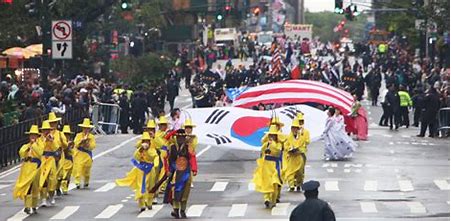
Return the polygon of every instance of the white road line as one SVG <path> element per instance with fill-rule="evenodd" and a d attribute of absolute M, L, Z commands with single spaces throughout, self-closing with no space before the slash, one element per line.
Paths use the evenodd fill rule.
<path fill-rule="evenodd" d="M 203 149 L 198 153 L 196 155 L 197 159 L 199 157 L 207 151 L 213 146 L 209 145 L 207 147 Z"/>
<path fill-rule="evenodd" d="M 223 192 L 226 188 L 228 184 L 228 182 L 215 182 L 213 186 L 210 191 L 213 192 Z"/>
<path fill-rule="evenodd" d="M 414 189 L 411 181 L 409 180 L 400 180 L 398 181 L 400 189 L 403 192 L 413 191 Z"/>
<path fill-rule="evenodd" d="M 116 186 L 117 185 L 113 182 L 108 182 L 110 183 L 107 183 L 101 187 L 95 190 L 94 192 L 106 192 L 115 188 Z"/>
<path fill-rule="evenodd" d="M 49 219 L 65 219 L 67 218 L 76 212 L 79 208 L 79 206 L 67 206 L 62 209 L 62 210 L 52 217 Z"/>
<path fill-rule="evenodd" d="M 128 143 L 134 140 L 135 140 L 141 136 L 135 136 L 133 137 L 128 139 L 124 141 L 112 148 L 102 152 L 93 157 L 94 160 L 98 158 L 114 151 L 118 149 L 123 147 L 124 146 Z"/>
<path fill-rule="evenodd" d="M 306 168 L 311 168 L 311 165 L 306 164 L 305 167 Z"/>
<path fill-rule="evenodd" d="M 127 202 L 129 201 L 126 199 L 122 200 L 120 201 L 124 203 Z"/>
<path fill-rule="evenodd" d="M 362 164 L 357 164 L 347 163 L 343 166 L 346 168 L 353 167 L 360 168 L 364 165 Z"/>
<path fill-rule="evenodd" d="M 8 185 L 0 184 L 0 190 L 9 186 L 11 185 Z"/>
<path fill-rule="evenodd" d="M 152 208 L 152 210 L 146 210 L 140 213 L 137 217 L 140 218 L 151 218 L 153 217 L 162 209 L 164 205 L 153 205 Z"/>
<path fill-rule="evenodd" d="M 385 137 L 389 137 L 390 138 L 394 136 L 392 135 L 384 134 L 383 136 Z"/>
<path fill-rule="evenodd" d="M 232 206 L 228 214 L 228 217 L 243 217 L 245 215 L 247 208 L 248 204 L 232 204 Z"/>
<path fill-rule="evenodd" d="M 248 186 L 248 190 L 250 191 L 254 191 L 255 189 L 255 184 L 253 183 L 249 183 Z"/>
<path fill-rule="evenodd" d="M 394 142 L 389 142 L 389 145 L 394 145 Z"/>
<path fill-rule="evenodd" d="M 189 217 L 200 217 L 202 215 L 203 211 L 207 206 L 206 204 L 202 204 L 198 205 L 191 205 L 188 209 L 186 215 Z"/>
<path fill-rule="evenodd" d="M 349 168 L 345 169 L 344 168 L 344 173 L 350 173 L 351 171 L 351 169 L 347 169 Z"/>
<path fill-rule="evenodd" d="M 5 171 L 1 173 L 0 174 L 0 179 L 3 179 L 5 177 L 9 176 L 9 175 L 14 173 L 18 171 L 19 171 L 21 165 L 16 165 L 18 166 L 15 166 L 6 171 Z"/>
<path fill-rule="evenodd" d="M 421 202 L 406 202 L 406 204 L 409 208 L 411 213 L 426 213 L 426 209 Z"/>
<path fill-rule="evenodd" d="M 290 206 L 290 203 L 279 203 L 275 205 L 277 206 L 273 208 L 272 207 L 271 214 L 273 216 L 286 216 L 288 211 L 288 207 Z"/>
<path fill-rule="evenodd" d="M 407 138 L 411 138 L 411 136 L 407 135 L 403 135 L 400 137 Z"/>
<path fill-rule="evenodd" d="M 76 188 L 76 185 L 73 183 L 69 183 L 68 190 L 70 191 Z"/>
<path fill-rule="evenodd" d="M 7 219 L 7 221 L 21 221 L 28 217 L 29 215 L 23 212 L 22 208 L 19 212 L 18 212 L 13 216 Z"/>
<path fill-rule="evenodd" d="M 338 164 L 336 163 L 331 163 L 331 167 L 335 167 L 334 168 L 338 167 Z"/>
<path fill-rule="evenodd" d="M 333 173 L 334 171 L 334 169 L 328 168 L 327 171 L 329 173 Z"/>
<path fill-rule="evenodd" d="M 445 180 L 434 180 L 435 185 L 441 190 L 450 190 L 450 184 Z"/>
<path fill-rule="evenodd" d="M 339 181 L 325 181 L 325 190 L 328 191 L 339 191 L 338 182 Z"/>
<path fill-rule="evenodd" d="M 378 212 L 376 206 L 374 202 L 360 202 L 361 211 L 364 213 L 376 213 Z"/>
<path fill-rule="evenodd" d="M 96 219 L 108 219 L 115 215 L 123 206 L 123 204 L 119 204 L 115 205 L 111 205 L 106 208 L 99 214 L 94 218 Z"/>
<path fill-rule="evenodd" d="M 366 180 L 364 186 L 364 191 L 377 191 L 378 185 L 377 181 L 371 180 Z"/>

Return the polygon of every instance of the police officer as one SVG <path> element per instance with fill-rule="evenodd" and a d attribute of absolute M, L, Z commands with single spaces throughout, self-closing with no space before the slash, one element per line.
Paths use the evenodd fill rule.
<path fill-rule="evenodd" d="M 328 203 L 322 200 L 318 199 L 318 189 L 321 184 L 317 181 L 312 180 L 303 184 L 302 187 L 305 192 L 304 193 L 306 200 L 297 206 L 292 212 L 290 216 L 290 221 L 336 221 L 335 216 L 333 211 L 328 204 Z"/>

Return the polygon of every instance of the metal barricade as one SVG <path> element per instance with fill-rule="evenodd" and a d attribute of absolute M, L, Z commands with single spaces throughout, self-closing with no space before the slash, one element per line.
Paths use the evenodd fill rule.
<path fill-rule="evenodd" d="M 441 108 L 439 111 L 439 115 L 438 113 L 439 119 L 438 132 L 440 133 L 440 137 L 449 137 L 450 133 L 450 108 L 448 107 L 446 108 Z"/>
<path fill-rule="evenodd" d="M 104 103 L 98 103 L 93 106 L 92 113 L 92 121 L 95 127 L 93 131 L 99 134 L 111 134 L 116 133 L 118 132 L 120 115 L 120 106 L 116 104 Z"/>

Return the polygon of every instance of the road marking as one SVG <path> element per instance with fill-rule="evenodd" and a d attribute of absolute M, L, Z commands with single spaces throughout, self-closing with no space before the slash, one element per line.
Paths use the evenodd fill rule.
<path fill-rule="evenodd" d="M 334 171 L 334 169 L 332 169 L 328 168 L 327 171 L 329 173 L 333 173 Z"/>
<path fill-rule="evenodd" d="M 255 189 L 255 184 L 253 183 L 249 183 L 248 186 L 248 190 L 250 191 L 254 191 Z"/>
<path fill-rule="evenodd" d="M 213 146 L 209 145 L 207 147 L 202 150 L 198 153 L 196 155 L 197 159 L 199 157 L 207 151 Z"/>
<path fill-rule="evenodd" d="M 139 136 L 135 136 L 124 141 L 112 148 L 102 152 L 93 157 L 94 160 L 98 158 L 114 151 L 118 149 L 123 147 L 124 146 L 128 143 L 140 137 L 140 134 Z"/>
<path fill-rule="evenodd" d="M 364 165 L 360 164 L 356 164 L 348 163 L 343 166 L 346 168 L 351 167 L 355 167 L 360 168 Z"/>
<path fill-rule="evenodd" d="M 120 201 L 124 203 L 127 202 L 129 201 L 126 199 L 122 200 Z"/>
<path fill-rule="evenodd" d="M 393 154 L 396 152 L 394 150 L 390 150 L 390 153 Z"/>
<path fill-rule="evenodd" d="M 272 216 L 286 216 L 288 211 L 288 207 L 290 206 L 290 203 L 278 203 L 277 202 L 276 207 L 272 208 L 271 213 Z"/>
<path fill-rule="evenodd" d="M 325 190 L 328 191 L 339 191 L 338 182 L 339 181 L 325 181 Z"/>
<path fill-rule="evenodd" d="M 403 135 L 400 137 L 407 138 L 411 138 L 411 136 L 407 135 Z"/>
<path fill-rule="evenodd" d="M 307 165 L 306 163 L 305 168 L 311 168 L 311 165 Z"/>
<path fill-rule="evenodd" d="M 323 169 L 325 167 L 334 167 L 334 168 L 338 167 L 338 164 L 336 163 L 325 163 L 322 165 Z"/>
<path fill-rule="evenodd" d="M 232 206 L 228 214 L 228 217 L 243 217 L 245 215 L 247 208 L 248 204 L 232 204 Z"/>
<path fill-rule="evenodd" d="M 152 208 L 152 210 L 146 210 L 140 213 L 137 217 L 140 218 L 151 218 L 153 217 L 162 209 L 164 205 L 153 205 Z"/>
<path fill-rule="evenodd" d="M 0 184 L 0 190 L 9 186 L 11 185 L 8 185 Z"/>
<path fill-rule="evenodd" d="M 65 219 L 67 218 L 76 212 L 79 208 L 79 206 L 66 206 L 58 213 L 49 219 Z"/>
<path fill-rule="evenodd" d="M 437 187 L 441 190 L 450 190 L 450 184 L 445 180 L 434 180 L 435 185 L 437 185 Z"/>
<path fill-rule="evenodd" d="M 385 134 L 382 136 L 390 138 L 394 136 L 392 135 Z"/>
<path fill-rule="evenodd" d="M 202 204 L 198 205 L 191 205 L 188 209 L 186 215 L 189 217 L 199 217 L 201 216 L 203 211 L 207 206 L 206 204 Z"/>
<path fill-rule="evenodd" d="M 18 171 L 19 171 L 21 165 L 16 165 L 18 166 L 15 166 L 6 171 L 5 171 L 1 173 L 0 174 L 0 179 L 3 179 L 5 177 L 9 176 L 9 175 L 14 173 Z"/>
<path fill-rule="evenodd" d="M 108 219 L 115 215 L 123 206 L 123 204 L 119 204 L 115 205 L 111 205 L 106 208 L 99 214 L 94 218 L 96 219 Z"/>
<path fill-rule="evenodd" d="M 406 204 L 409 208 L 411 213 L 426 213 L 426 209 L 423 205 L 422 203 L 418 202 L 406 202 Z"/>
<path fill-rule="evenodd" d="M 377 181 L 372 180 L 369 180 L 365 181 L 364 187 L 364 191 L 377 191 L 378 185 Z"/>
<path fill-rule="evenodd" d="M 70 191 L 76 188 L 76 185 L 74 183 L 70 183 L 68 187 L 68 191 Z"/>
<path fill-rule="evenodd" d="M 226 188 L 228 184 L 228 182 L 215 182 L 213 186 L 210 191 L 213 192 L 223 192 Z"/>
<path fill-rule="evenodd" d="M 398 181 L 400 189 L 403 192 L 413 191 L 414 189 L 411 181 L 409 180 L 400 180 Z"/>
<path fill-rule="evenodd" d="M 106 192 L 110 190 L 111 190 L 116 187 L 116 184 L 114 182 L 110 182 L 108 183 L 107 183 L 101 187 L 95 190 L 94 192 Z"/>
<path fill-rule="evenodd" d="M 22 208 L 19 212 L 18 212 L 13 216 L 7 219 L 7 221 L 21 221 L 28 217 L 29 215 L 23 212 Z"/>
<path fill-rule="evenodd" d="M 378 212 L 376 206 L 374 202 L 360 202 L 361 211 L 364 213 L 376 213 Z"/>
<path fill-rule="evenodd" d="M 389 142 L 389 145 L 394 145 L 394 142 Z"/>

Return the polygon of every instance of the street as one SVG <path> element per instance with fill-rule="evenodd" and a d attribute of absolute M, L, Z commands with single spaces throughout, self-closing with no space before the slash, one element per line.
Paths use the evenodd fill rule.
<path fill-rule="evenodd" d="M 319 197 L 329 202 L 338 220 L 449 220 L 449 172 L 449 139 L 417 138 L 418 128 L 401 128 L 397 131 L 390 131 L 386 128 L 377 126 L 381 111 L 381 107 L 372 107 L 363 102 L 369 113 L 369 141 L 360 142 L 357 150 L 350 161 L 326 161 L 322 160 L 323 148 L 322 140 L 312 143 L 308 148 L 306 175 L 306 180 L 314 179 L 320 181 Z M 160 220 L 171 219 L 169 205 L 155 204 L 152 210 L 147 210 L 139 215 L 133 192 L 127 188 L 115 187 L 114 180 L 123 177 L 131 167 L 130 160 L 138 136 L 129 134 L 102 136 L 97 138 L 98 147 L 94 152 L 94 164 L 90 189 L 74 190 L 73 184 L 68 196 L 58 197 L 56 206 L 38 209 L 38 214 L 30 217 L 24 214 L 22 201 L 12 199 L 12 189 L 19 170 L 12 169 L 0 173 L 0 220 L 95 220 L 99 219 L 122 220 L 140 220 L 145 217 Z M 290 193 L 284 186 L 280 204 L 271 210 L 265 210 L 261 194 L 253 191 L 253 185 L 250 183 L 259 153 L 224 149 L 219 147 L 200 145 L 197 152 L 200 173 L 195 177 L 187 214 L 190 219 L 203 220 L 287 220 L 292 209 L 304 199 L 303 193 Z M 187 108 L 190 104 L 189 94 L 184 90 L 176 102 L 177 106 Z"/>

